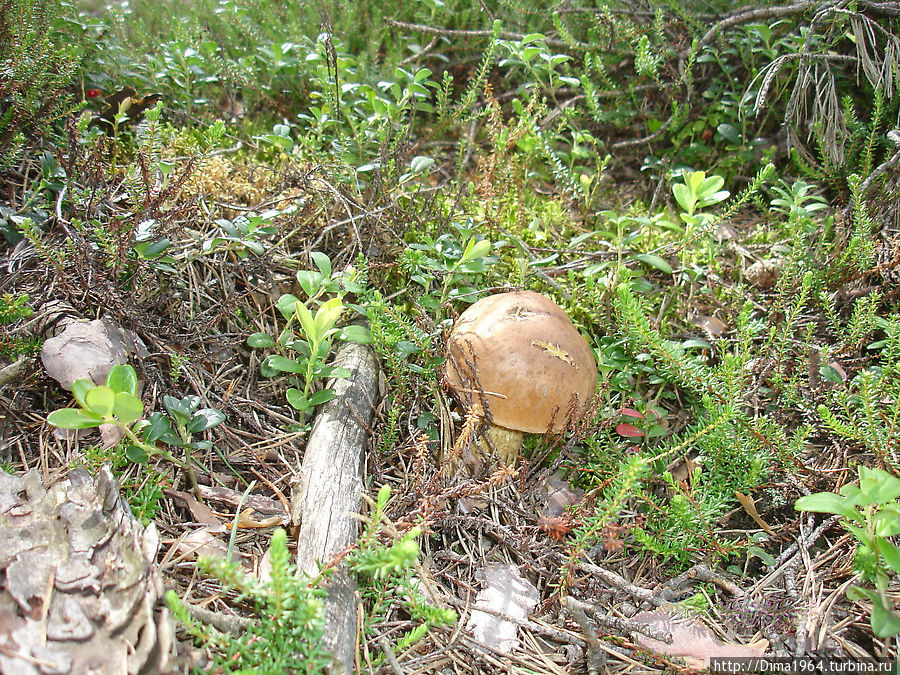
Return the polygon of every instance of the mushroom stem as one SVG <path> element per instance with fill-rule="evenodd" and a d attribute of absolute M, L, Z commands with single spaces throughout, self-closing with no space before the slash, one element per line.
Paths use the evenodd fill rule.
<path fill-rule="evenodd" d="M 477 439 L 476 444 L 484 457 L 488 457 L 495 449 L 503 464 L 511 467 L 515 465 L 523 444 L 523 432 L 491 424 L 484 436 L 490 437 L 490 443 L 484 437 Z"/>

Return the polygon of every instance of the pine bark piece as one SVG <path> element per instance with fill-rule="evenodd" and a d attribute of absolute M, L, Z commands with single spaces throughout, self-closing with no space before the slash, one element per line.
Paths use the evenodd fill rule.
<path fill-rule="evenodd" d="M 299 480 L 294 483 L 292 497 L 292 521 L 301 523 L 298 537 L 297 562 L 299 568 L 312 575 L 318 574 L 320 563 L 325 563 L 354 543 L 358 535 L 358 522 L 351 514 L 360 513 L 364 481 L 364 462 L 368 427 L 374 415 L 374 404 L 378 390 L 378 363 L 374 352 L 367 346 L 347 343 L 337 353 L 334 365 L 351 370 L 350 378 L 329 380 L 328 387 L 335 391 L 335 397 L 320 407 L 311 431 L 304 457 Z M 333 675 L 354 673 L 357 613 L 354 582 L 342 568 L 338 568 L 327 583 L 325 647 L 334 655 Z"/>
<path fill-rule="evenodd" d="M 81 468 L 70 473 L 67 479 L 45 488 L 36 469 L 17 477 L 0 471 L 0 593 L 0 672 L 26 675 L 82 673 L 164 673 L 172 641 L 172 625 L 166 609 L 156 613 L 156 603 L 164 589 L 154 564 L 160 541 L 155 526 L 142 527 L 119 496 L 119 489 L 107 465 L 93 478 Z"/>

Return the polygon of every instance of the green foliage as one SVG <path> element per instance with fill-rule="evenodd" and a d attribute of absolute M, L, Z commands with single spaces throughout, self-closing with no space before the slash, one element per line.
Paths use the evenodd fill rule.
<path fill-rule="evenodd" d="M 399 603 L 410 615 L 412 621 L 418 624 L 397 639 L 397 649 L 402 651 L 408 648 L 423 637 L 432 626 L 452 624 L 459 618 L 454 610 L 436 606 L 423 595 L 421 584 L 415 577 L 419 550 L 417 539 L 423 533 L 417 526 L 400 535 L 383 513 L 392 493 L 387 483 L 380 489 L 356 549 L 346 557 L 348 568 L 357 576 L 360 586 L 360 593 L 369 607 L 364 628 L 368 631 L 392 605 Z M 387 533 L 392 541 L 388 546 L 380 542 Z"/>
<path fill-rule="evenodd" d="M 185 605 L 174 591 L 167 592 L 166 601 L 171 611 L 197 643 L 212 648 L 212 654 L 221 673 L 261 672 L 324 673 L 332 660 L 322 646 L 324 631 L 323 592 L 314 581 L 298 571 L 290 561 L 286 532 L 280 528 L 274 531 L 270 546 L 271 580 L 263 583 L 247 575 L 237 563 L 216 559 L 201 559 L 199 564 L 202 570 L 218 579 L 226 589 L 235 592 L 253 607 L 253 620 L 248 623 L 246 630 L 237 636 L 226 634 L 193 618 Z"/>
<path fill-rule="evenodd" d="M 52 412 L 48 417 L 48 424 L 67 429 L 82 429 L 96 427 L 102 424 L 111 424 L 127 429 L 143 415 L 143 403 L 137 395 L 137 377 L 133 368 L 126 365 L 113 366 L 108 375 L 105 385 L 96 385 L 90 381 L 82 379 L 76 380 L 72 386 L 72 393 L 79 407 L 62 409 Z"/>
<path fill-rule="evenodd" d="M 33 310 L 28 305 L 30 298 L 28 294 L 15 294 L 5 293 L 0 296 L 0 326 L 10 325 L 29 317 L 33 314 Z M 23 338 L 10 334 L 0 334 L 0 355 L 15 360 L 21 354 L 33 355 L 39 352 L 42 341 L 36 338 Z"/>
<path fill-rule="evenodd" d="M 26 144 L 33 145 L 42 138 L 60 130 L 62 117 L 73 109 L 68 88 L 73 80 L 80 60 L 79 47 L 58 27 L 56 18 L 70 11 L 72 6 L 61 0 L 3 0 L 0 4 L 0 171 L 7 169 L 17 160 Z"/>
<path fill-rule="evenodd" d="M 839 494 L 824 492 L 802 497 L 795 504 L 796 510 L 835 514 L 841 516 L 841 525 L 856 537 L 859 544 L 856 559 L 857 568 L 865 580 L 874 583 L 875 589 L 856 586 L 848 588 L 848 597 L 855 599 L 865 598 L 872 602 L 871 625 L 875 636 L 887 638 L 900 634 L 900 612 L 893 609 L 893 602 L 888 592 L 888 586 L 892 578 L 900 577 L 900 548 L 890 540 L 900 534 L 900 478 L 881 469 L 858 466 L 859 485 L 847 484 L 840 489 Z"/>
<path fill-rule="evenodd" d="M 167 413 L 152 412 L 145 425 L 140 428 L 143 440 L 151 444 L 157 441 L 177 447 L 205 450 L 211 448 L 213 444 L 210 440 L 192 440 L 193 435 L 213 428 L 225 421 L 225 415 L 221 411 L 211 408 L 199 408 L 201 401 L 199 396 L 189 395 L 179 399 L 169 395 L 164 395 L 162 401 Z"/>
<path fill-rule="evenodd" d="M 61 409 L 51 412 L 46 419 L 50 425 L 65 429 L 81 429 L 94 428 L 104 424 L 112 425 L 119 428 L 129 442 L 124 451 L 130 461 L 141 464 L 146 463 L 150 457 L 159 457 L 186 471 L 196 489 L 196 479 L 190 465 L 173 456 L 170 451 L 157 447 L 154 442 L 171 432 L 171 422 L 160 416 L 154 417 L 152 422 L 139 421 L 144 413 L 143 403 L 137 394 L 137 374 L 131 365 L 116 365 L 110 371 L 104 385 L 96 385 L 91 381 L 79 379 L 72 383 L 72 393 L 78 407 Z M 179 433 L 179 437 L 171 437 L 181 447 L 198 447 L 190 443 L 190 434 L 210 428 L 222 422 L 220 411 L 205 409 L 194 412 L 200 399 L 190 396 L 180 401 L 168 396 L 171 419 Z M 149 440 L 142 439 L 136 434 L 143 429 L 149 429 Z"/>
<path fill-rule="evenodd" d="M 16 296 L 9 293 L 0 294 L 0 325 L 8 325 L 14 323 L 20 319 L 30 317 L 34 312 L 28 305 L 30 298 L 27 294 L 20 294 Z"/>
<path fill-rule="evenodd" d="M 220 250 L 232 250 L 241 259 L 247 258 L 250 252 L 258 256 L 263 255 L 266 249 L 263 237 L 274 234 L 278 229 L 270 223 L 276 217 L 285 214 L 284 210 L 272 209 L 259 214 L 251 212 L 240 215 L 232 220 L 224 219 L 217 219 L 216 223 L 220 233 L 206 239 L 202 242 L 202 253 L 210 253 Z"/>
<path fill-rule="evenodd" d="M 421 293 L 418 297 L 418 304 L 440 320 L 443 316 L 445 304 L 452 301 L 461 300 L 473 302 L 477 299 L 477 284 L 482 280 L 489 267 L 497 262 L 498 258 L 490 253 L 496 247 L 491 241 L 477 235 L 472 224 L 464 225 L 453 223 L 454 231 L 448 231 L 433 239 L 426 235 L 416 242 L 410 243 L 401 256 L 400 261 L 401 266 L 412 282 L 421 287 Z"/>
<path fill-rule="evenodd" d="M 134 464 L 118 446 L 107 449 L 96 446 L 87 446 L 78 462 L 82 462 L 89 472 L 93 474 L 105 463 L 109 463 L 122 491 L 123 496 L 128 503 L 134 516 L 146 526 L 154 520 L 163 506 L 164 492 L 171 484 L 169 479 L 152 465 L 139 466 Z"/>
<path fill-rule="evenodd" d="M 302 388 L 290 386 L 285 393 L 288 403 L 301 413 L 310 413 L 314 407 L 334 398 L 334 390 L 318 386 L 326 379 L 334 377 L 345 378 L 352 374 L 345 368 L 325 365 L 331 351 L 334 340 L 366 344 L 371 342 L 371 335 L 363 326 L 352 324 L 339 328 L 337 324 L 346 307 L 341 299 L 348 293 L 363 293 L 364 285 L 356 269 L 350 266 L 342 272 L 333 271 L 330 259 L 323 252 L 313 252 L 312 258 L 317 270 L 302 270 L 297 273 L 297 279 L 308 300 L 302 301 L 292 294 L 283 294 L 275 305 L 287 323 L 276 339 L 263 332 L 257 332 L 247 338 L 248 346 L 260 349 L 275 349 L 276 353 L 267 355 L 260 364 L 260 373 L 268 378 L 287 373 L 295 376 Z"/>
<path fill-rule="evenodd" d="M 880 362 L 861 371 L 846 385 L 833 389 L 825 403 L 819 404 L 817 411 L 827 427 L 840 436 L 859 443 L 896 471 L 900 471 L 900 457 L 897 452 L 896 441 L 900 424 L 900 317 L 893 316 L 888 319 L 878 319 L 873 322 L 884 332 L 884 338 L 869 345 L 870 351 L 880 351 Z"/>
<path fill-rule="evenodd" d="M 238 636 L 228 635 L 193 618 L 186 606 L 173 590 L 167 594 L 167 602 L 173 613 L 198 643 L 211 647 L 216 664 L 226 672 L 284 672 L 323 673 L 332 661 L 322 646 L 324 623 L 322 576 L 310 578 L 291 564 L 285 531 L 279 528 L 273 533 L 270 549 L 272 568 L 270 582 L 262 583 L 248 576 L 237 564 L 217 559 L 200 559 L 200 569 L 219 580 L 226 590 L 236 593 L 241 600 L 252 605 L 253 619 L 245 632 Z M 386 486 L 380 490 L 371 515 L 357 547 L 344 558 L 347 568 L 357 576 L 366 609 L 365 627 L 384 620 L 383 614 L 395 603 L 401 603 L 418 625 L 396 640 L 397 650 L 405 650 L 425 635 L 431 626 L 453 623 L 457 617 L 453 610 L 435 607 L 423 596 L 414 577 L 415 565 L 419 550 L 416 540 L 422 532 L 416 527 L 399 537 L 383 513 L 390 496 L 390 488 Z M 390 543 L 382 543 L 386 535 L 391 539 Z"/>

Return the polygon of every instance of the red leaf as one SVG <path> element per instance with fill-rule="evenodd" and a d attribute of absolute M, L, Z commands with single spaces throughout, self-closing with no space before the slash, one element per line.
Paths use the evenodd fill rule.
<path fill-rule="evenodd" d="M 638 411 L 630 408 L 622 408 L 620 411 L 621 414 L 625 416 L 640 419 L 644 419 L 644 415 Z"/>
<path fill-rule="evenodd" d="M 621 436 L 628 438 L 644 437 L 644 432 L 633 425 L 626 423 L 620 423 L 615 427 L 615 431 Z"/>

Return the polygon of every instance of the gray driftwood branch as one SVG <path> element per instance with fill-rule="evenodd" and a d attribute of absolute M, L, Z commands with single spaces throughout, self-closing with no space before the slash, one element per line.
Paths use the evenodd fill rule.
<path fill-rule="evenodd" d="M 306 449 L 299 479 L 292 488 L 292 520 L 300 523 L 297 551 L 297 566 L 313 576 L 318 573 L 320 564 L 325 564 L 353 544 L 358 535 L 358 522 L 352 515 L 360 512 L 364 482 L 364 465 L 367 431 L 374 414 L 374 404 L 378 389 L 378 366 L 375 354 L 368 346 L 347 343 L 338 352 L 334 365 L 351 370 L 350 378 L 332 380 L 327 385 L 336 392 L 336 397 L 321 406 L 315 420 Z M 340 565 L 327 582 L 325 647 L 334 655 L 333 675 L 354 673 L 357 607 L 355 583 Z"/>

